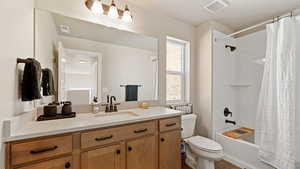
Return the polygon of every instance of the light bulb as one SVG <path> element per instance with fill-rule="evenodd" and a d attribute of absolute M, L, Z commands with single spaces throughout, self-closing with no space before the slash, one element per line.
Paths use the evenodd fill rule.
<path fill-rule="evenodd" d="M 132 18 L 131 13 L 129 10 L 128 6 L 126 5 L 123 15 L 122 19 L 124 22 L 128 22 L 128 23 L 132 22 Z"/>
<path fill-rule="evenodd" d="M 103 14 L 103 10 L 104 12 L 102 4 L 100 0 L 95 0 L 93 3 L 92 8 L 91 6 L 91 10 L 94 14 L 98 14 L 96 15 L 101 14 L 99 15 Z"/>
<path fill-rule="evenodd" d="M 108 16 L 114 19 L 118 18 L 119 17 L 118 10 L 114 2 L 114 0 L 113 0 L 111 5 L 109 9 Z"/>

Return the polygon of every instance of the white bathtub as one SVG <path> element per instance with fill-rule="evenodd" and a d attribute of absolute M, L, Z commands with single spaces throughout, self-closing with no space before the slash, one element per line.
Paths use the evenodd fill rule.
<path fill-rule="evenodd" d="M 235 139 L 222 135 L 223 131 L 221 131 L 216 133 L 216 141 L 222 145 L 223 147 L 224 152 L 225 156 L 224 159 L 244 169 L 274 169 L 274 168 L 262 162 L 258 159 L 258 146 L 252 143 L 239 139 Z M 297 167 L 297 169 L 300 169 L 299 164 L 298 162 Z"/>

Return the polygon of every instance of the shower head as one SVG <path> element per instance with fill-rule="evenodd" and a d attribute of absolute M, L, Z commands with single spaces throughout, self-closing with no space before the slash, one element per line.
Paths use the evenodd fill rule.
<path fill-rule="evenodd" d="M 236 47 L 234 46 L 229 45 L 225 45 L 225 48 L 230 48 L 231 53 L 232 52 L 236 50 Z"/>

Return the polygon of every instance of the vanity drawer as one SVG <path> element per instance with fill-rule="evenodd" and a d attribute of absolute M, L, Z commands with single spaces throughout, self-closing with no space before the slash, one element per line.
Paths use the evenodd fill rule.
<path fill-rule="evenodd" d="M 23 167 L 17 169 L 71 169 L 73 168 L 72 161 L 72 156 L 67 156 L 69 157 L 64 157 L 56 159 L 46 161 L 38 163 Z"/>
<path fill-rule="evenodd" d="M 122 132 L 123 137 L 126 137 L 126 139 L 136 138 L 137 137 L 149 135 L 154 134 L 156 129 L 155 121 L 151 121 L 149 122 L 140 123 L 126 126 L 125 125 L 125 129 Z"/>
<path fill-rule="evenodd" d="M 12 158 L 11 159 L 12 165 L 15 165 L 33 161 L 51 157 L 72 152 L 72 137 L 73 136 L 70 135 L 66 136 L 58 136 L 51 138 L 44 138 L 26 142 L 16 143 L 12 143 L 11 146 L 11 154 Z"/>
<path fill-rule="evenodd" d="M 81 148 L 86 148 L 90 147 L 103 145 L 108 144 L 119 141 L 142 136 L 153 134 L 155 131 L 155 123 L 156 122 L 153 121 L 149 122 L 139 123 L 135 124 L 117 127 L 105 129 L 100 129 L 98 130 L 85 132 L 81 133 Z"/>
<path fill-rule="evenodd" d="M 89 131 L 81 133 L 81 148 L 86 148 L 96 146 L 103 145 L 115 142 L 123 139 L 119 133 L 121 128 L 119 127 L 114 127 L 116 128 L 102 129 L 101 129 L 93 131 Z"/>
<path fill-rule="evenodd" d="M 160 132 L 161 132 L 177 129 L 181 129 L 181 118 L 179 117 L 174 117 L 176 118 L 171 118 L 159 120 L 159 126 Z"/>

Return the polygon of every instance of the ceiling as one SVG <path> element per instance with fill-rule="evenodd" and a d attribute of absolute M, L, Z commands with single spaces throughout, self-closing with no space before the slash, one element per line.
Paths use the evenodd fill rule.
<path fill-rule="evenodd" d="M 257 23 L 273 18 L 273 16 L 284 14 L 294 9 L 300 8 L 300 0 L 226 0 L 230 3 L 229 7 L 223 9 L 219 11 L 215 14 L 210 13 L 203 8 L 206 5 L 213 0 L 147 0 L 126 0 L 133 4 L 149 10 L 167 15 L 171 17 L 193 25 L 198 25 L 206 21 L 213 20 L 217 21 L 230 27 L 236 30 L 238 30 Z"/>

